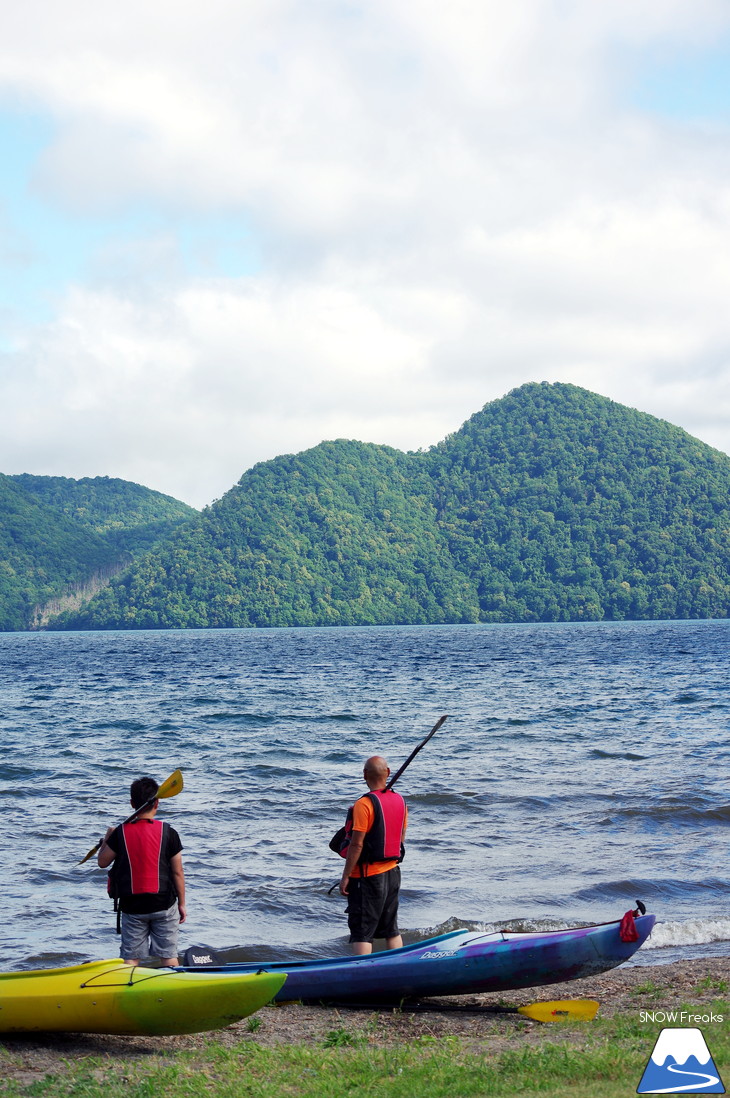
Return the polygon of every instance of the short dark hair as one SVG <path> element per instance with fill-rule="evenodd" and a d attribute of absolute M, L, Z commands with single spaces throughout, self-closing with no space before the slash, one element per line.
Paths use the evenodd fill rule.
<path fill-rule="evenodd" d="M 138 809 L 142 807 L 149 802 L 155 800 L 159 787 L 158 783 L 150 777 L 146 776 L 135 780 L 131 783 L 130 790 L 131 803 L 133 808 Z"/>

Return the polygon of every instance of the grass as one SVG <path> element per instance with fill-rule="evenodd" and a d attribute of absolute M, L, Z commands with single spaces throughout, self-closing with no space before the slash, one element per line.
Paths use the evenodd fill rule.
<path fill-rule="evenodd" d="M 714 990 L 722 993 L 726 993 L 729 985 L 727 980 L 720 978 L 715 978 L 711 976 L 707 976 L 698 981 L 694 989 L 698 993 L 708 990 Z"/>
<path fill-rule="evenodd" d="M 491 1053 L 489 1035 L 479 1046 L 453 1036 L 420 1038 L 387 1048 L 378 1043 L 375 1028 L 367 1025 L 354 1031 L 341 1027 L 331 1030 L 320 1043 L 261 1047 L 250 1037 L 229 1048 L 212 1042 L 202 1049 L 177 1051 L 154 1061 L 90 1058 L 71 1061 L 53 1075 L 40 1076 L 28 1071 L 16 1079 L 2 1071 L 2 1062 L 13 1058 L 0 1053 L 0 1095 L 15 1098 L 137 1098 L 368 1098 L 581 1098 L 625 1098 L 634 1095 L 662 1025 L 641 1023 L 638 1010 L 587 1023 L 568 1023 L 539 1029 L 540 1041 Z M 725 1023 L 701 1027 L 721 1076 L 730 1077 L 730 1002 L 718 1001 L 700 1010 L 724 1015 Z M 696 1014 L 696 1005 L 680 1008 Z"/>
<path fill-rule="evenodd" d="M 631 992 L 631 996 L 638 997 L 648 996 L 653 998 L 662 997 L 666 994 L 666 988 L 662 985 L 654 982 L 650 979 L 645 982 L 634 987 Z"/>

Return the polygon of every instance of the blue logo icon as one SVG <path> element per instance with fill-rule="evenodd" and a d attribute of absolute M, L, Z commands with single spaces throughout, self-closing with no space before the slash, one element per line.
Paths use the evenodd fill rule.
<path fill-rule="evenodd" d="M 637 1094 L 725 1094 L 726 1092 L 703 1035 L 698 1028 L 664 1028 L 658 1037 L 637 1090 Z"/>

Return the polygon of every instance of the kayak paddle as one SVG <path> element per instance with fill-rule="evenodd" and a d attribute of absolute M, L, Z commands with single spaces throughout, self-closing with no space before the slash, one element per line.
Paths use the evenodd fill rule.
<path fill-rule="evenodd" d="M 499 1005 L 451 1005 L 419 1003 L 414 1005 L 404 1004 L 404 1010 L 443 1012 L 454 1012 L 514 1014 L 518 1013 L 528 1018 L 545 1023 L 552 1023 L 562 1021 L 590 1021 L 595 1017 L 601 1004 L 594 1000 L 561 1000 L 531 1003 L 519 1007 Z"/>
<path fill-rule="evenodd" d="M 388 782 L 385 788 L 389 791 L 414 758 L 444 723 L 448 716 L 448 714 L 440 717 L 430 732 L 416 748 L 412 752 L 393 777 Z"/>
<path fill-rule="evenodd" d="M 592 1000 L 562 1000 L 533 1003 L 516 1008 L 517 1012 L 529 1018 L 542 1022 L 553 1022 L 569 1020 L 592 1020 L 596 1015 L 600 1005 L 598 1001 Z"/>
<path fill-rule="evenodd" d="M 125 820 L 124 824 L 132 822 L 156 800 L 170 798 L 177 795 L 183 788 L 183 773 L 178 769 L 171 774 L 159 787 L 156 795 L 140 807 Z M 77 864 L 82 865 L 97 852 L 104 841 L 102 838 Z"/>
<path fill-rule="evenodd" d="M 394 776 L 390 779 L 385 787 L 386 791 L 391 789 L 394 784 L 418 753 L 441 727 L 447 718 L 448 714 L 440 717 L 430 732 L 417 746 L 398 770 Z M 345 829 L 343 826 L 335 835 L 329 844 L 331 849 L 336 850 L 341 839 L 345 834 Z M 335 888 L 339 885 L 337 881 L 328 891 L 327 895 L 331 895 Z"/>

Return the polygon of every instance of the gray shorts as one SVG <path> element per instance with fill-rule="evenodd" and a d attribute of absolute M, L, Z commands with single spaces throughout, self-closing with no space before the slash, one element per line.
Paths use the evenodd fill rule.
<path fill-rule="evenodd" d="M 177 900 L 170 908 L 146 914 L 131 914 L 122 912 L 121 923 L 121 947 L 120 952 L 122 959 L 143 961 L 153 956 L 164 960 L 178 955 L 179 912 Z"/>

